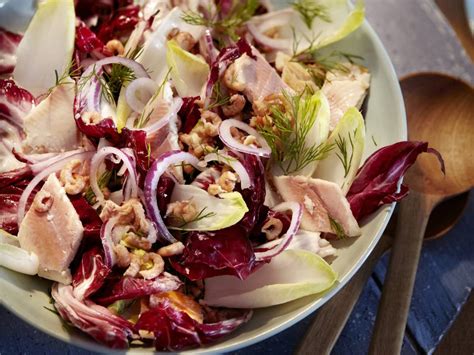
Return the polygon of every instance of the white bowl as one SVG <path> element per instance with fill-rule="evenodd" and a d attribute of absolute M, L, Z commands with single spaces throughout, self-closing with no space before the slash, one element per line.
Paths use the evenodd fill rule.
<path fill-rule="evenodd" d="M 237 331 L 210 346 L 192 350 L 192 353 L 208 353 L 225 352 L 240 349 L 275 335 L 291 326 L 312 313 L 337 293 L 350 279 L 363 263 L 378 241 L 393 211 L 394 205 L 383 207 L 364 224 L 362 237 L 337 242 L 338 256 L 332 265 L 339 275 L 339 283 L 327 293 L 309 296 L 286 304 L 256 310 L 252 319 Z M 363 56 L 365 64 L 371 71 L 372 77 L 366 120 L 366 156 L 381 147 L 407 138 L 405 110 L 398 80 L 390 60 L 380 40 L 370 25 L 365 21 L 360 29 L 339 43 L 335 47 L 347 52 Z M 63 341 L 98 352 L 110 352 L 111 350 L 102 346 L 79 331 L 73 331 L 63 326 L 58 316 L 48 311 L 43 307 L 51 307 L 49 292 L 50 282 L 39 278 L 22 275 L 0 267 L 0 302 L 21 318 L 35 327 Z M 131 349 L 128 353 L 151 353 L 152 349 Z"/>

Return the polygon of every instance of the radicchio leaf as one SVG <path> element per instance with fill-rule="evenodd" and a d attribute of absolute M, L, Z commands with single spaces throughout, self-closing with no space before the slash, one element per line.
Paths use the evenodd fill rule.
<path fill-rule="evenodd" d="M 233 275 L 238 277 L 244 279 L 262 263 L 256 263 L 254 253 L 250 242 L 245 231 L 239 224 L 214 232 L 190 232 L 186 242 L 184 252 L 179 256 L 170 259 L 172 265 L 175 270 L 184 275 L 189 279 L 194 281 L 204 279 L 208 277 L 220 275 Z"/>
<path fill-rule="evenodd" d="M 439 152 L 432 148 L 429 148 L 427 142 L 408 141 L 403 141 L 382 148 L 372 154 L 365 162 L 359 170 L 353 183 L 347 195 L 354 217 L 359 221 L 377 210 L 381 206 L 393 202 L 398 201 L 407 195 L 408 191 L 408 187 L 402 184 L 398 192 L 398 184 L 400 180 L 404 175 L 408 168 L 414 164 L 418 156 L 423 152 L 432 153 L 439 159 L 443 173 L 445 172 L 444 162 Z"/>
<path fill-rule="evenodd" d="M 99 238 L 102 224 L 102 221 L 94 208 L 89 204 L 85 198 L 80 195 L 76 195 L 72 196 L 68 196 L 79 217 L 84 228 L 83 234 L 84 238 L 93 238 L 91 237 Z"/>
<path fill-rule="evenodd" d="M 22 130 L 23 119 L 30 111 L 34 106 L 36 102 L 34 96 L 28 91 L 17 86 L 13 80 L 8 80 L 0 79 L 0 120 L 5 120 Z"/>
<path fill-rule="evenodd" d="M 76 27 L 75 48 L 81 53 L 88 54 L 96 50 L 102 51 L 104 47 L 104 43 L 98 38 L 95 33 L 91 30 L 80 20 Z"/>
<path fill-rule="evenodd" d="M 230 64 L 231 64 L 237 59 L 246 53 L 250 58 L 255 58 L 252 52 L 252 49 L 250 45 L 244 38 L 240 38 L 236 44 L 222 49 L 213 64 L 212 63 L 206 87 L 206 99 L 209 100 L 211 98 L 214 86 Z"/>
<path fill-rule="evenodd" d="M 139 20 L 139 15 L 140 7 L 137 5 L 130 5 L 125 7 L 120 8 L 108 19 L 104 19 L 98 27 L 97 35 L 99 39 L 106 43 L 110 40 L 123 37 L 128 37 L 132 31 L 133 31 Z"/>
<path fill-rule="evenodd" d="M 105 138 L 111 142 L 116 148 L 131 148 L 134 153 L 140 178 L 140 185 L 142 186 L 145 175 L 150 166 L 153 161 L 149 154 L 146 139 L 146 132 L 141 130 L 130 130 L 127 128 L 123 128 L 121 132 L 119 133 L 114 122 L 111 118 L 106 118 L 95 124 L 87 124 L 80 118 L 76 118 L 76 124 L 79 130 L 96 144 L 100 138 Z"/>
<path fill-rule="evenodd" d="M 23 36 L 8 31 L 0 27 L 0 75 L 12 73 L 16 64 L 16 50 Z"/>
<path fill-rule="evenodd" d="M 17 216 L 19 199 L 22 193 L 29 181 L 27 180 L 23 180 L 9 186 L 4 186 L 0 187 L 0 228 L 11 234 L 16 235 L 18 232 Z M 36 192 L 40 189 L 36 188 L 29 198 L 27 204 L 26 209 L 28 209 L 32 202 Z"/>
<path fill-rule="evenodd" d="M 96 301 L 100 304 L 104 305 L 108 305 L 118 300 L 127 299 L 132 299 L 162 292 L 173 291 L 182 286 L 182 282 L 175 276 L 165 272 L 154 279 L 150 280 L 130 277 L 128 275 L 117 280 L 110 279 L 106 284 L 101 293 L 97 295 Z"/>
<path fill-rule="evenodd" d="M 183 98 L 183 103 L 178 113 L 181 120 L 181 125 L 180 132 L 188 134 L 195 126 L 198 122 L 201 116 L 200 109 L 196 102 L 201 97 L 197 96 L 195 97 L 187 97 Z"/>
<path fill-rule="evenodd" d="M 133 324 L 120 317 L 113 314 L 106 308 L 98 305 L 88 300 L 80 300 L 75 297 L 72 286 L 55 283 L 52 288 L 51 294 L 55 302 L 55 307 L 63 319 L 89 335 L 99 342 L 104 344 L 111 348 L 120 349 L 128 348 L 128 340 L 133 334 Z"/>
<path fill-rule="evenodd" d="M 233 331 L 239 326 L 249 320 L 252 314 L 252 311 L 243 311 L 239 317 L 228 319 L 214 323 L 200 323 L 190 317 L 186 312 L 177 309 L 168 301 L 164 300 L 156 306 L 142 314 L 135 326 L 136 331 L 142 330 L 146 330 L 154 333 L 155 338 L 154 343 L 156 350 L 161 351 L 175 351 L 210 343 L 227 334 Z"/>
<path fill-rule="evenodd" d="M 264 167 L 259 157 L 254 155 L 237 153 L 232 151 L 228 154 L 235 157 L 243 164 L 249 175 L 251 182 L 251 187 L 241 191 L 242 196 L 245 201 L 249 211 L 245 214 L 243 218 L 239 223 L 248 233 L 251 233 L 260 219 L 264 204 L 266 191 L 265 188 L 265 175 Z"/>
<path fill-rule="evenodd" d="M 75 273 L 72 281 L 74 297 L 78 300 L 82 300 L 87 298 L 98 290 L 103 284 L 106 278 L 109 274 L 111 270 L 105 263 L 100 251 L 99 248 L 96 247 L 91 249 L 82 255 L 81 262 Z"/>

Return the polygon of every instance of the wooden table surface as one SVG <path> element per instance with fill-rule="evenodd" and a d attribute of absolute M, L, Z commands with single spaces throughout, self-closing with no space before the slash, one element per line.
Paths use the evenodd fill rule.
<path fill-rule="evenodd" d="M 470 293 L 474 283 L 474 194 L 471 195 L 465 214 L 456 227 L 443 238 L 427 243 L 423 249 L 402 351 L 403 354 L 421 354 L 426 353 L 447 354 L 474 354 L 474 296 Z M 369 281 L 334 349 L 334 354 L 363 354 L 367 352 L 388 259 L 386 254 L 377 266 L 374 275 Z M 90 354 L 90 352 L 66 344 L 40 332 L 17 318 L 0 306 L 0 354 Z M 234 353 L 238 355 L 249 354 L 292 354 L 312 318 L 310 316 L 287 330 L 268 340 Z M 469 31 L 465 20 L 462 0 L 435 0 L 450 22 L 470 56 L 474 61 L 474 41 Z M 376 1 L 366 1 L 369 5 Z"/>

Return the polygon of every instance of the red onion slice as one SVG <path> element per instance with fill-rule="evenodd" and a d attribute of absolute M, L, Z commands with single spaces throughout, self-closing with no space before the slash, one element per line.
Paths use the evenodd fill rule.
<path fill-rule="evenodd" d="M 111 56 L 97 61 L 91 66 L 89 66 L 83 74 L 82 77 L 86 77 L 91 74 L 95 67 L 96 72 L 101 68 L 106 65 L 113 64 L 120 64 L 132 70 L 137 78 L 145 77 L 150 78 L 144 67 L 139 63 L 131 59 L 123 57 L 117 56 Z"/>
<path fill-rule="evenodd" d="M 251 127 L 247 124 L 241 121 L 234 119 L 226 119 L 220 124 L 219 129 L 219 136 L 223 143 L 228 147 L 235 150 L 243 153 L 250 154 L 266 158 L 269 158 L 271 154 L 271 149 L 266 141 L 255 129 Z M 231 133 L 231 128 L 237 128 L 256 138 L 261 148 L 254 147 L 241 143 L 234 138 Z"/>
<path fill-rule="evenodd" d="M 147 102 L 151 99 L 158 89 L 158 85 L 151 79 L 146 77 L 142 77 L 134 80 L 128 85 L 125 92 L 127 104 L 136 112 L 140 112 L 144 109 Z"/>
<path fill-rule="evenodd" d="M 116 217 L 112 217 L 103 224 L 100 231 L 100 236 L 104 251 L 106 265 L 110 268 L 114 266 L 116 262 L 116 258 L 115 253 L 113 248 L 114 244 L 112 238 L 112 232 L 118 220 Z"/>
<path fill-rule="evenodd" d="M 238 159 L 227 154 L 223 151 L 219 151 L 218 153 L 210 153 L 204 157 L 204 162 L 217 161 L 220 163 L 225 164 L 229 166 L 236 172 L 240 179 L 241 189 L 248 189 L 251 185 L 251 180 L 249 175 L 247 171 L 243 165 Z"/>
<path fill-rule="evenodd" d="M 173 243 L 177 241 L 171 234 L 165 224 L 161 216 L 158 204 L 156 193 L 157 187 L 161 176 L 165 173 L 169 166 L 180 164 L 184 162 L 191 165 L 197 169 L 202 170 L 198 163 L 200 162 L 196 157 L 189 153 L 180 151 L 171 151 L 163 154 L 157 159 L 153 163 L 146 176 L 144 188 L 145 204 L 146 211 L 149 217 L 155 224 L 161 237 L 168 242 Z"/>
<path fill-rule="evenodd" d="M 66 157 L 61 160 L 54 163 L 47 168 L 44 169 L 35 176 L 26 187 L 20 197 L 18 205 L 17 220 L 19 226 L 25 215 L 26 204 L 30 195 L 35 188 L 42 180 L 50 175 L 50 174 L 55 173 L 60 170 L 69 162 L 74 159 L 84 160 L 88 160 L 93 157 L 94 152 L 83 152 L 77 154 Z"/>
<path fill-rule="evenodd" d="M 74 150 L 61 153 L 48 153 L 40 154 L 24 155 L 32 164 L 30 167 L 32 171 L 35 175 L 39 173 L 53 164 L 64 159 L 68 158 L 80 153 L 82 153 L 85 151 L 82 149 L 78 149 Z"/>
<path fill-rule="evenodd" d="M 284 202 L 271 209 L 277 212 L 284 212 L 288 210 L 292 210 L 292 216 L 289 228 L 285 234 L 281 239 L 280 243 L 274 247 L 270 249 L 260 252 L 255 252 L 256 261 L 266 261 L 279 254 L 287 247 L 298 230 L 300 225 L 303 210 L 301 204 L 296 202 Z"/>
<path fill-rule="evenodd" d="M 92 75 L 93 71 L 99 76 L 102 75 L 103 70 L 102 67 L 111 64 L 120 64 L 132 70 L 137 78 L 149 78 L 148 74 L 142 65 L 132 59 L 116 56 L 112 56 L 99 60 L 87 67 L 79 80 L 79 82 L 88 80 L 76 97 L 76 106 L 79 108 L 75 110 L 80 114 L 85 111 L 100 112 L 101 86 L 97 77 Z"/>
<path fill-rule="evenodd" d="M 136 198 L 138 195 L 138 188 L 137 175 L 133 159 L 127 154 L 118 148 L 112 147 L 104 147 L 99 149 L 92 159 L 90 171 L 90 186 L 96 197 L 97 206 L 103 205 L 105 202 L 105 198 L 103 193 L 98 184 L 98 177 L 99 167 L 108 156 L 111 155 L 114 162 L 122 161 L 129 173 L 124 191 L 124 199 L 127 200 L 131 198 Z"/>

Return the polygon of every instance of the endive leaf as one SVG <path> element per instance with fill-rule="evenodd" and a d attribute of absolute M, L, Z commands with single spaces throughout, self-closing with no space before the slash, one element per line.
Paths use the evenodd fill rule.
<path fill-rule="evenodd" d="M 244 280 L 231 276 L 221 276 L 205 279 L 205 292 L 204 303 L 213 306 L 237 308 L 258 308 L 271 306 L 288 302 L 309 295 L 324 292 L 333 286 L 337 279 L 337 275 L 330 265 L 319 256 L 311 252 L 303 250 L 286 250 L 272 259 L 270 263 L 263 266 Z"/>

